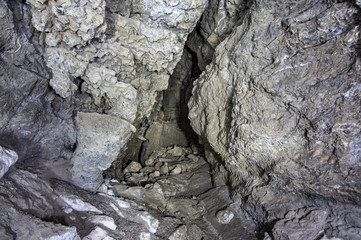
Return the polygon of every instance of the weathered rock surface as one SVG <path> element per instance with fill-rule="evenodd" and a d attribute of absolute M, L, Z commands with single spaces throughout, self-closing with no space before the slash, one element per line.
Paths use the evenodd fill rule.
<path fill-rule="evenodd" d="M 329 208 L 307 207 L 287 212 L 283 219 L 276 222 L 273 228 L 272 233 L 275 239 L 319 239 L 323 237 L 322 239 L 360 239 L 360 230 L 361 226 L 359 223 L 359 214 L 360 208 L 355 208 L 349 205 L 345 205 L 343 206 L 333 206 L 330 210 Z"/>
<path fill-rule="evenodd" d="M 113 191 L 115 196 L 131 199 L 138 203 L 143 204 L 149 208 L 162 214 L 180 221 L 174 225 L 170 224 L 169 219 L 161 219 L 159 226 L 159 231 L 164 233 L 169 239 L 230 239 L 235 236 L 247 239 L 256 239 L 255 231 L 256 227 L 251 218 L 237 208 L 229 208 L 232 203 L 228 189 L 226 186 L 214 188 L 211 179 L 209 166 L 203 157 L 194 152 L 191 148 L 187 147 L 171 146 L 173 147 L 162 148 L 152 153 L 145 163 L 147 165 L 137 171 L 139 172 L 130 174 L 128 170 L 129 166 L 125 168 L 123 182 L 110 181 L 106 184 L 108 188 L 106 192 Z M 222 212 L 222 224 L 218 221 Z M 131 162 L 130 167 L 137 164 Z M 159 170 L 159 174 L 153 174 Z M 163 166 L 167 166 L 166 171 Z"/>
<path fill-rule="evenodd" d="M 361 231 L 360 220 L 360 138 L 360 1 L 216 0 L 163 0 L 32 0 L 22 1 L 0 0 L 0 177 L 0 239 L 236 239 L 359 239 Z M 206 149 L 205 154 L 187 125 L 187 106 L 193 79 L 198 78 L 201 71 L 205 71 L 196 82 L 190 105 L 190 118 Z M 124 157 L 124 151 L 134 132 L 135 152 Z M 103 172 L 115 159 L 119 161 L 113 175 Z"/>
<path fill-rule="evenodd" d="M 0 113 L 1 117 L 0 124 L 0 144 L 17 152 L 19 160 L 16 165 L 37 171 L 43 171 L 50 175 L 63 179 L 70 179 L 70 161 L 76 139 L 76 134 L 72 117 L 73 106 L 63 101 L 49 90 L 47 79 L 49 75 L 42 57 L 41 49 L 36 42 L 31 40 L 30 22 L 28 9 L 17 1 L 0 2 L 1 34 L 0 87 Z"/>
<path fill-rule="evenodd" d="M 120 152 L 125 146 L 135 129 L 130 123 L 115 116 L 93 113 L 88 113 L 78 112 L 76 119 L 78 136 L 77 137 L 77 148 L 72 159 L 72 180 L 75 185 L 91 191 L 97 190 L 103 181 L 102 173 L 105 169 L 109 168 L 112 162 L 116 159 Z"/>
<path fill-rule="evenodd" d="M 13 239 L 15 235 L 19 239 L 80 239 L 79 236 L 91 239 L 99 239 L 97 236 L 107 237 L 117 239 L 138 239 L 140 231 L 152 233 L 152 236 L 157 231 L 159 220 L 146 210 L 143 206 L 139 205 L 132 201 L 118 198 L 103 194 L 97 194 L 95 195 L 70 185 L 66 182 L 54 181 L 50 183 L 36 175 L 26 171 L 16 170 L 8 173 L 5 177 L 0 180 L 0 190 L 1 196 L 0 203 L 1 211 L 0 224 L 4 229 L 4 236 L 9 235 Z"/>
<path fill-rule="evenodd" d="M 17 153 L 9 149 L 3 148 L 1 145 L 0 148 L 0 177 L 1 179 L 4 175 L 14 163 L 18 160 L 18 156 Z"/>
<path fill-rule="evenodd" d="M 5 90 L 0 99 L 3 103 L 0 142 L 3 146 L 13 149 L 19 154 L 19 165 L 25 165 L 37 172 L 41 172 L 70 181 L 74 181 L 80 186 L 78 170 L 85 169 L 89 170 L 86 178 L 101 180 L 100 171 L 106 168 L 111 160 L 114 161 L 121 148 L 106 159 L 101 167 L 94 167 L 95 162 L 86 166 L 79 165 L 89 163 L 89 157 L 80 155 L 86 150 L 75 143 L 84 140 L 75 137 L 84 134 L 76 131 L 89 126 L 79 126 L 86 123 L 74 120 L 77 111 L 91 113 L 95 112 L 103 114 L 105 118 L 114 120 L 113 125 L 122 119 L 133 125 L 137 117 L 137 124 L 150 115 L 158 92 L 167 88 L 168 80 L 181 56 L 187 36 L 193 29 L 207 5 L 207 1 L 135 1 L 127 1 L 121 4 L 111 0 L 81 1 L 66 0 L 56 1 L 28 0 L 26 4 L 16 1 L 1 1 L 0 5 L 2 22 L 0 27 L 1 33 L 1 88 Z M 120 136 L 126 143 L 129 139 L 129 132 L 127 128 Z M 78 147 L 72 161 L 76 166 L 72 168 L 70 160 L 77 145 Z M 92 190 L 97 187 L 85 187 Z"/>
<path fill-rule="evenodd" d="M 78 78 L 83 79 L 81 91 L 91 94 L 96 105 L 101 105 L 101 101 L 105 101 L 113 114 L 122 115 L 131 108 L 137 110 L 138 103 L 128 98 L 129 92 L 123 91 L 124 86 L 132 87 L 138 90 L 139 107 L 138 112 L 140 116 L 149 115 L 156 96 L 156 92 L 167 88 L 169 77 L 182 54 L 183 47 L 188 33 L 192 31 L 196 23 L 207 5 L 205 0 L 199 1 L 144 1 L 140 0 L 128 1 L 120 4 L 115 1 L 78 1 L 68 0 L 44 2 L 40 1 L 30 0 L 26 2 L 31 5 L 32 23 L 38 31 L 44 33 L 45 43 L 45 55 L 47 66 L 52 70 L 53 74 L 50 84 L 57 93 L 64 98 L 72 96 L 77 87 L 73 79 Z M 126 104 L 126 108 L 116 106 L 121 103 Z M 131 115 L 130 122 L 134 120 L 135 115 Z"/>
<path fill-rule="evenodd" d="M 10 204 L 1 196 L 1 210 L 2 214 L 0 219 L 1 223 L 2 235 L 2 239 L 17 239 L 22 240 L 29 239 L 33 240 L 38 239 L 48 239 L 71 240 L 80 240 L 75 227 L 68 227 L 58 224 L 51 223 L 42 221 L 30 215 L 24 214 L 20 212 Z"/>
<path fill-rule="evenodd" d="M 299 1 L 295 3 L 288 1 L 253 1 L 242 22 L 216 49 L 215 59 L 195 83 L 192 97 L 189 103 L 191 124 L 209 150 L 208 155 L 214 154 L 213 163 L 218 166 L 220 161 L 226 169 L 217 172 L 230 182 L 236 194 L 241 198 L 255 216 L 277 216 L 289 207 L 301 206 L 311 200 L 310 196 L 337 200 L 342 202 L 359 203 L 361 194 L 360 177 L 361 144 L 360 119 L 360 63 L 358 50 L 360 9 L 347 2 L 329 4 L 324 1 Z"/>

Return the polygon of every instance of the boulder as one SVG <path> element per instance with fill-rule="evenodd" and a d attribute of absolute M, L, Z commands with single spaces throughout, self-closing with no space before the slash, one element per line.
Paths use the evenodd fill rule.
<path fill-rule="evenodd" d="M 102 172 L 106 169 L 110 167 L 111 163 L 117 158 L 120 152 L 125 146 L 135 129 L 130 123 L 115 116 L 105 115 L 103 114 L 79 112 L 76 118 L 77 128 L 77 147 L 71 160 L 73 164 L 72 170 L 72 180 L 74 184 L 90 191 L 96 191 L 103 182 Z"/>

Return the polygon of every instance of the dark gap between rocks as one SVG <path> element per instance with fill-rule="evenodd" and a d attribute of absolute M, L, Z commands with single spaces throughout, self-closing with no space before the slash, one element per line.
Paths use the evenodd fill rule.
<path fill-rule="evenodd" d="M 231 206 L 230 192 L 228 186 L 215 186 L 210 163 L 206 160 L 204 146 L 200 144 L 197 134 L 193 131 L 188 118 L 188 102 L 191 96 L 194 80 L 198 78 L 202 72 L 199 66 L 197 53 L 190 49 L 188 40 L 185 46 L 182 58 L 176 67 L 173 74 L 170 78 L 168 89 L 159 93 L 156 104 L 151 117 L 139 123 L 139 127 L 133 138 L 128 145 L 128 150 L 113 167 L 104 174 L 106 180 L 103 189 L 118 197 L 129 199 L 145 205 L 149 209 L 163 218 L 159 234 L 173 221 L 177 222 L 179 232 L 183 227 L 192 232 L 194 239 L 221 239 L 221 234 L 224 239 L 234 236 L 240 236 L 246 239 L 256 239 L 251 229 L 255 229 L 252 223 L 243 221 L 242 216 L 235 216 L 236 209 Z M 198 31 L 196 27 L 194 34 Z M 197 39 L 193 37 L 191 41 Z M 195 43 L 190 43 L 193 47 Z"/>

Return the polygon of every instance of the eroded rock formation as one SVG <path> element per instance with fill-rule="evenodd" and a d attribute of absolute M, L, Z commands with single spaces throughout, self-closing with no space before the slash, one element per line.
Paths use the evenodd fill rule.
<path fill-rule="evenodd" d="M 231 184 L 235 194 L 254 216 L 260 215 L 267 216 L 270 222 L 283 216 L 286 209 L 294 209 L 305 205 L 312 205 L 319 201 L 336 201 L 348 203 L 356 203 L 360 201 L 360 84 L 359 31 L 360 16 L 359 8 L 346 1 L 333 4 L 323 1 L 300 1 L 296 3 L 289 1 L 255 1 L 246 13 L 241 24 L 216 48 L 214 61 L 209 65 L 196 82 L 192 97 L 189 104 L 191 124 L 209 150 L 208 159 L 216 165 L 222 164 L 224 170 L 218 172 L 220 179 L 224 178 Z"/>
<path fill-rule="evenodd" d="M 32 0 L 22 1 L 0 0 L 0 210 L 0 235 L 5 239 L 239 239 L 360 239 L 361 154 L 360 109 L 360 26 L 361 18 L 360 1 L 339 1 L 191 0 Z"/>

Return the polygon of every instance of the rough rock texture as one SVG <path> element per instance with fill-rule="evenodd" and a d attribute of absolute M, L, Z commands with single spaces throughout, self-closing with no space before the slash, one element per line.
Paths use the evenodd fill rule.
<path fill-rule="evenodd" d="M 77 148 L 72 159 L 73 166 L 71 170 L 73 172 L 72 177 L 73 183 L 78 186 L 91 191 L 96 191 L 103 181 L 102 172 L 109 167 L 114 160 L 124 148 L 131 135 L 136 129 L 128 122 L 117 117 L 95 113 L 88 113 L 78 112 L 76 119 L 78 136 Z"/>
<path fill-rule="evenodd" d="M 17 1 L 0 2 L 0 16 L 1 20 L 0 29 L 0 41 L 1 45 L 0 62 L 0 113 L 1 117 L 0 124 L 0 144 L 16 152 L 19 158 L 17 165 L 21 165 L 33 171 L 44 171 L 50 175 L 65 179 L 70 179 L 69 166 L 76 138 L 75 126 L 72 117 L 72 111 L 74 107 L 63 101 L 49 90 L 47 79 L 49 75 L 42 57 L 42 52 L 37 42 L 31 39 L 32 34 L 29 27 L 30 22 L 28 8 Z"/>
<path fill-rule="evenodd" d="M 206 66 L 211 62 L 214 54 L 214 50 L 232 31 L 234 27 L 241 23 L 247 11 L 252 4 L 253 1 L 247 0 L 210 0 L 208 6 L 204 12 L 196 30 L 191 33 L 188 40 L 187 45 L 191 50 L 197 54 L 197 63 L 199 68 L 204 71 Z"/>
<path fill-rule="evenodd" d="M 338 239 L 360 239 L 360 228 L 359 219 L 360 209 L 350 205 L 346 205 L 342 206 L 332 206 L 332 208 L 312 207 L 306 207 L 299 209 L 288 211 L 282 220 L 276 222 L 271 233 L 275 239 L 319 239 L 323 237 L 322 239 L 331 239 L 334 237 L 338 237 Z"/>
<path fill-rule="evenodd" d="M 236 25 L 238 20 L 243 17 L 244 12 L 249 8 L 253 1 L 243 0 L 211 0 L 209 5 L 207 9 L 204 13 L 202 18 L 200 22 L 200 30 L 201 34 L 214 49 L 233 29 L 232 28 Z"/>
<path fill-rule="evenodd" d="M 0 0 L 0 160 L 6 168 L 1 168 L 0 191 L 0 239 L 139 239 L 143 240 L 172 239 L 359 239 L 361 231 L 360 126 L 360 1 L 218 0 L 32 0 L 24 1 Z M 193 96 L 189 104 L 191 122 L 205 147 L 199 145 L 198 138 L 189 128 L 187 103 L 192 93 L 188 90 L 194 85 Z M 116 168 L 103 172 L 117 158 Z"/>
<path fill-rule="evenodd" d="M 114 121 L 111 125 L 123 120 L 131 124 L 138 125 L 150 116 L 158 92 L 167 88 L 168 80 L 181 56 L 187 36 L 193 29 L 207 5 L 207 1 L 142 1 L 138 0 L 121 2 L 100 0 L 84 1 L 66 0 L 56 1 L 30 0 L 25 3 L 18 1 L 0 1 L 1 33 L 1 87 L 4 91 L 0 99 L 4 106 L 1 110 L 1 131 L 0 144 L 16 151 L 19 155 L 19 163 L 36 171 L 46 173 L 68 181 L 74 181 L 81 186 L 78 179 L 82 169 L 88 168 L 89 179 L 101 179 L 100 172 L 118 156 L 119 149 L 99 167 L 90 167 L 97 165 L 100 161 L 90 161 L 90 157 L 79 158 L 84 149 L 76 142 L 81 142 L 79 130 L 90 126 L 78 126 L 87 122 L 74 121 L 77 112 L 100 113 Z M 125 128 L 125 132 L 119 135 L 125 143 L 129 140 L 129 131 Z M 72 168 L 70 158 L 77 166 Z M 78 166 L 87 162 L 87 166 Z M 97 151 L 104 151 L 101 147 Z"/>
<path fill-rule="evenodd" d="M 119 239 L 138 239 L 140 232 L 147 232 L 156 233 L 159 220 L 151 214 L 142 206 L 132 201 L 119 198 L 100 193 L 95 195 L 60 181 L 49 181 L 27 171 L 17 170 L 8 173 L 5 177 L 0 180 L 0 191 L 1 195 L 0 202 L 1 211 L 0 224 L 4 236 L 10 235 L 13 240 L 15 235 L 17 239 L 62 239 L 66 240 L 75 239 L 79 239 L 87 236 L 90 239 L 100 239 L 95 237 L 100 234 L 104 237 Z"/>
<path fill-rule="evenodd" d="M 74 78 L 82 78 L 81 91 L 91 94 L 95 104 L 100 106 L 103 100 L 113 114 L 121 116 L 132 108 L 136 111 L 138 104 L 130 99 L 124 88 L 134 88 L 138 90 L 139 107 L 138 112 L 140 116 L 149 115 L 156 96 L 156 92 L 167 88 L 169 76 L 180 59 L 187 34 L 191 32 L 206 6 L 206 1 L 144 1 L 140 0 L 126 1 L 121 4 L 111 0 L 77 1 L 70 0 L 54 1 L 46 1 L 30 0 L 26 2 L 31 5 L 32 23 L 37 30 L 43 33 L 45 45 L 45 57 L 47 65 L 52 71 L 53 76 L 49 83 L 57 93 L 64 98 L 72 96 L 77 88 Z M 134 114 L 127 118 L 131 123 L 134 119 Z M 119 104 L 126 104 L 127 108 L 116 106 Z"/>
<path fill-rule="evenodd" d="M 122 182 L 111 180 L 98 190 L 102 192 L 124 198 L 131 199 L 140 204 L 144 204 L 149 208 L 168 217 L 160 220 L 158 234 L 165 236 L 170 239 L 231 239 L 236 236 L 241 239 L 256 239 L 256 226 L 252 220 L 245 211 L 241 211 L 237 205 L 233 206 L 230 197 L 230 192 L 226 186 L 214 187 L 212 183 L 208 164 L 195 147 L 194 150 L 188 147 L 171 146 L 166 148 L 160 148 L 152 153 L 150 157 L 145 161 L 145 167 L 139 168 L 135 162 L 131 162 L 123 171 Z"/>
<path fill-rule="evenodd" d="M 9 149 L 4 148 L 0 146 L 0 177 L 1 179 L 4 175 L 14 163 L 18 160 L 18 156 L 17 153 Z"/>
<path fill-rule="evenodd" d="M 192 97 L 189 103 L 191 124 L 208 148 L 208 160 L 212 161 L 215 168 L 220 168 L 218 175 L 230 182 L 235 194 L 241 198 L 245 207 L 256 216 L 268 216 L 268 221 L 279 217 L 285 209 L 310 202 L 315 198 L 328 199 L 351 203 L 359 203 L 361 194 L 360 175 L 361 146 L 360 117 L 360 82 L 359 37 L 360 9 L 348 2 L 332 3 L 325 1 L 253 1 L 242 22 L 216 49 L 215 58 L 195 83 Z"/>

